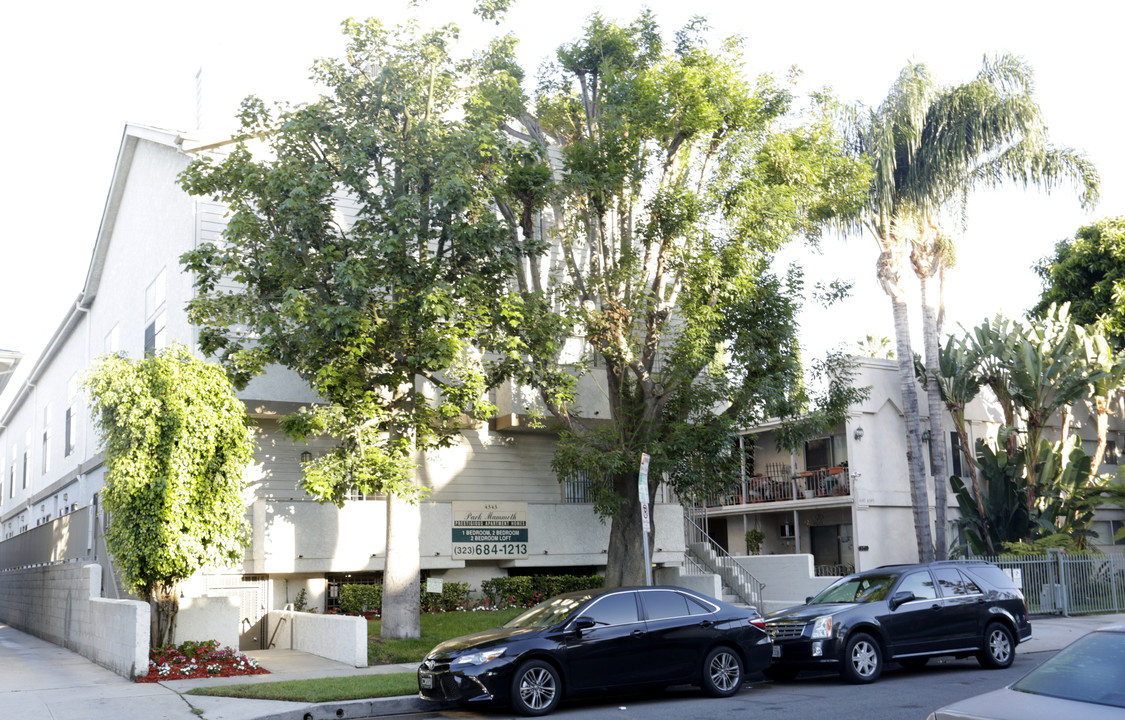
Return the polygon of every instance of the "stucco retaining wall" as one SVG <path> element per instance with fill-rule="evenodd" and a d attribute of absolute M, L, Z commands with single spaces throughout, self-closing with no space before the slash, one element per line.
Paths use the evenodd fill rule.
<path fill-rule="evenodd" d="M 313 654 L 357 667 L 368 667 L 367 633 L 368 623 L 364 617 L 320 614 L 290 611 L 271 611 L 268 615 L 271 648 L 296 650 Z"/>
<path fill-rule="evenodd" d="M 100 565 L 66 564 L 0 572 L 0 619 L 12 627 L 71 650 L 118 674 L 131 679 L 147 673 L 150 623 L 150 608 L 147 603 L 131 600 L 108 600 L 100 597 L 101 569 Z"/>

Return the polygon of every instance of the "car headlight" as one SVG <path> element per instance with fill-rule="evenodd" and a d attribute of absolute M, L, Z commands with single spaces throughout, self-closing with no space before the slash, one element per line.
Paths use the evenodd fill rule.
<path fill-rule="evenodd" d="M 833 620 L 832 616 L 820 616 L 814 622 L 811 638 L 818 639 L 831 638 L 833 633 Z"/>
<path fill-rule="evenodd" d="M 507 647 L 498 647 L 459 656 L 452 661 L 451 666 L 466 665 L 480 665 L 491 661 L 503 655 Z"/>

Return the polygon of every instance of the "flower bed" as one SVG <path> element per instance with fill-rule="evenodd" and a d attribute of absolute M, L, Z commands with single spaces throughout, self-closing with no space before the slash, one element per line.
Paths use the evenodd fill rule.
<path fill-rule="evenodd" d="M 186 679 L 210 677 L 227 677 L 270 673 L 254 660 L 228 647 L 221 647 L 216 640 L 199 642 L 190 641 L 177 646 L 169 646 L 150 650 L 149 673 L 136 682 L 158 682 L 166 680 Z"/>

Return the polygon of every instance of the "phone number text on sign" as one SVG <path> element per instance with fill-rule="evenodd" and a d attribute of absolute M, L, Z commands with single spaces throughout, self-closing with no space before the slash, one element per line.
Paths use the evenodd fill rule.
<path fill-rule="evenodd" d="M 468 556 L 479 556 L 522 557 L 527 555 L 528 530 L 524 528 L 453 528 L 454 555 L 463 557 Z"/>
<path fill-rule="evenodd" d="M 474 543 L 472 544 L 459 544 L 454 547 L 454 556 L 489 556 L 514 557 L 527 555 L 527 543 L 488 544 L 482 543 Z"/>

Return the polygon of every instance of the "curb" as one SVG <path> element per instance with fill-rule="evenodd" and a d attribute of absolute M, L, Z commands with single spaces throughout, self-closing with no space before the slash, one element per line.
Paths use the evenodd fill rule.
<path fill-rule="evenodd" d="M 257 720 L 359 720 L 365 718 L 393 715 L 442 711 L 457 708 L 456 704 L 424 700 L 416 696 L 398 696 L 394 697 L 316 704 L 307 706 L 301 709 L 288 711 L 282 713 L 260 716 Z"/>

